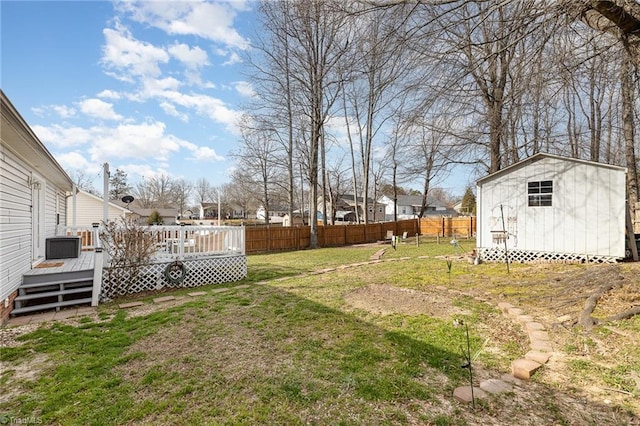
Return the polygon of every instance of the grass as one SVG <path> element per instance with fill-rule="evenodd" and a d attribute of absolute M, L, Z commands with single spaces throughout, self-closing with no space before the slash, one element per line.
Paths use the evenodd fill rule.
<path fill-rule="evenodd" d="M 451 325 L 453 319 L 463 319 L 469 327 L 474 364 L 479 376 L 496 377 L 508 370 L 510 360 L 526 351 L 519 340 L 523 332 L 502 318 L 495 308 L 474 299 L 437 288 L 468 289 L 509 278 L 501 265 L 472 266 L 465 262 L 454 262 L 449 273 L 444 256 L 456 254 L 450 243 L 421 245 L 401 244 L 395 252 L 388 246 L 384 259 L 395 261 L 337 270 L 317 275 L 310 272 L 366 261 L 379 247 L 352 247 L 249 256 L 249 276 L 243 282 L 229 285 L 230 291 L 214 292 L 214 286 L 201 287 L 207 294 L 176 307 L 134 318 L 112 305 L 103 305 L 97 321 L 83 321 L 74 326 L 60 323 L 51 324 L 21 337 L 22 345 L 0 351 L 0 361 L 8 367 L 0 375 L 0 413 L 15 418 L 36 417 L 46 424 L 83 424 L 96 425 L 135 424 L 424 424 L 444 425 L 483 424 L 488 418 L 518 423 L 528 421 L 534 409 L 540 424 L 564 422 L 567 415 L 557 403 L 558 395 L 553 388 L 545 388 L 544 397 L 528 406 L 493 398 L 480 404 L 475 412 L 452 401 L 453 388 L 466 384 L 468 370 L 460 369 L 465 329 Z M 403 288 L 411 298 L 422 293 L 434 298 L 424 312 L 379 312 L 350 304 L 348 297 L 369 286 Z M 23 379 L 20 372 L 31 363 L 41 372 L 34 377 Z M 624 367 L 609 374 L 612 383 L 625 375 Z M 572 363 L 570 368 L 596 368 L 589 364 Z M 487 288 L 487 292 L 499 293 L 501 286 Z M 191 290 L 183 289 L 174 293 L 177 297 Z M 597 412 L 607 414 L 607 407 L 598 407 Z M 241 286 L 268 280 L 268 284 Z M 522 290 L 513 285 L 515 295 Z M 513 274 L 521 273 L 515 264 Z M 44 356 L 47 361 L 34 364 Z"/>

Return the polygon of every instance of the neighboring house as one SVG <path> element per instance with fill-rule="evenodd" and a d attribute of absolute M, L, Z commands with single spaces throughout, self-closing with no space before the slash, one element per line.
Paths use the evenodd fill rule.
<path fill-rule="evenodd" d="M 65 199 L 73 191 L 73 183 L 71 179 L 35 134 L 6 96 L 0 89 L 1 106 L 0 147 L 0 219 L 1 228 L 0 243 L 0 324 L 7 314 L 6 307 L 11 306 L 17 290 L 21 283 L 23 274 L 45 258 L 45 238 L 55 237 L 57 225 L 66 223 L 67 215 Z"/>
<path fill-rule="evenodd" d="M 345 194 L 334 201 L 336 214 L 339 212 L 353 212 L 355 221 L 356 203 L 359 215 L 359 217 L 362 222 L 364 221 L 363 206 L 363 197 L 357 197 L 357 204 L 353 194 Z M 380 222 L 385 220 L 385 204 L 375 201 L 369 197 L 368 202 L 368 212 L 367 216 L 368 222 Z M 327 214 L 329 218 L 333 215 L 331 203 L 327 202 Z M 323 198 L 319 196 L 318 206 L 321 207 Z M 345 213 L 340 213 L 341 217 L 347 214 Z"/>
<path fill-rule="evenodd" d="M 283 223 L 285 214 L 287 216 L 289 211 L 288 207 L 283 206 L 279 206 L 270 206 L 269 217 L 270 223 Z M 259 220 L 264 221 L 266 217 L 266 211 L 263 205 L 260 205 L 256 211 L 256 219 Z"/>
<path fill-rule="evenodd" d="M 66 200 L 67 211 L 70 213 L 67 216 L 66 225 L 70 227 L 73 226 L 84 228 L 91 228 L 93 223 L 102 223 L 104 216 L 104 199 L 80 189 L 76 194 L 75 199 L 75 209 L 74 206 L 74 199 L 73 195 L 68 196 Z M 114 221 L 120 218 L 124 218 L 131 213 L 127 208 L 119 204 L 112 202 L 108 202 L 108 221 Z"/>
<path fill-rule="evenodd" d="M 217 219 L 218 213 L 218 203 L 201 203 L 199 212 L 199 219 Z M 235 205 L 231 205 L 225 208 L 223 203 L 221 215 L 223 219 L 241 219 L 245 218 L 245 211 L 239 206 Z"/>
<path fill-rule="evenodd" d="M 154 211 L 158 212 L 161 218 L 161 223 L 157 223 L 157 225 L 176 225 L 179 213 L 179 209 L 175 208 L 137 208 L 132 210 L 131 217 L 133 217 L 139 225 L 148 225 L 149 218 Z"/>
<path fill-rule="evenodd" d="M 477 245 L 479 256 L 486 260 L 504 259 L 505 242 L 510 261 L 528 261 L 540 259 L 579 261 L 606 261 L 623 258 L 625 254 L 625 184 L 626 168 L 542 153 L 538 153 L 525 160 L 478 180 L 477 185 Z"/>
<path fill-rule="evenodd" d="M 218 213 L 218 203 L 201 203 L 199 213 L 199 219 L 217 219 Z"/>
<path fill-rule="evenodd" d="M 422 195 L 397 195 L 397 219 L 402 220 L 418 218 L 420 214 L 422 203 Z M 423 216 L 437 215 L 440 216 L 456 215 L 457 213 L 453 210 L 447 209 L 447 207 L 439 201 L 427 196 L 427 204 Z M 390 196 L 383 195 L 379 200 L 379 202 L 386 205 L 385 210 L 385 220 L 390 221 L 394 221 L 394 201 Z"/>

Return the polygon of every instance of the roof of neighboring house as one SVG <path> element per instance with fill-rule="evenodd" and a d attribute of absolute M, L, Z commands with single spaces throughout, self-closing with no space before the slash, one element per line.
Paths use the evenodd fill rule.
<path fill-rule="evenodd" d="M 420 207 L 422 204 L 422 195 L 397 195 L 397 204 L 401 206 L 405 206 Z M 444 208 L 446 206 L 439 200 L 435 199 L 431 196 L 427 196 L 427 205 L 434 207 L 440 207 Z M 393 204 L 391 197 L 384 195 L 391 200 Z"/>
<path fill-rule="evenodd" d="M 135 209 L 133 212 L 143 217 L 147 217 L 151 215 L 155 210 L 159 213 L 161 217 L 177 217 L 179 213 L 177 208 L 151 208 L 147 209 Z"/>
<path fill-rule="evenodd" d="M 36 169 L 38 173 L 51 182 L 57 185 L 60 189 L 71 191 L 73 187 L 73 181 L 48 150 L 36 135 L 8 98 L 4 92 L 0 88 L 0 94 L 1 104 L 0 109 L 2 126 L 0 126 L 0 140 L 13 151 Z"/>
<path fill-rule="evenodd" d="M 598 167 L 618 170 L 626 173 L 627 169 L 624 167 L 591 161 L 556 155 L 547 153 L 540 152 L 529 157 L 521 161 L 477 180 L 477 184 L 480 184 L 506 174 L 544 159 L 553 159 L 571 162 Z"/>
<path fill-rule="evenodd" d="M 353 194 L 345 194 L 337 198 L 350 205 L 351 205 L 355 204 L 354 199 L 355 198 Z M 363 203 L 364 198 L 362 197 L 357 197 L 357 202 L 361 204 L 362 203 Z M 373 204 L 374 200 L 370 198 L 367 198 L 368 203 Z M 385 204 L 378 201 L 374 202 L 379 205 Z"/>
<path fill-rule="evenodd" d="M 336 219 L 343 219 L 348 216 L 353 216 L 355 219 L 355 212 L 351 211 L 336 211 L 335 215 Z"/>

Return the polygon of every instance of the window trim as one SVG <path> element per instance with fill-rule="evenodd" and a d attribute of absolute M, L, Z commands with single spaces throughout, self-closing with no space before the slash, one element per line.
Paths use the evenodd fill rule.
<path fill-rule="evenodd" d="M 542 180 L 538 181 L 527 181 L 527 207 L 553 207 L 553 180 Z"/>

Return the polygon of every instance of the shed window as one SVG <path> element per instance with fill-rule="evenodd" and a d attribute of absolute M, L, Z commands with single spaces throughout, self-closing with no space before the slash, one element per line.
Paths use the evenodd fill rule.
<path fill-rule="evenodd" d="M 547 206 L 552 206 L 553 182 L 549 180 L 543 181 L 528 182 L 528 206 L 532 207 Z"/>

